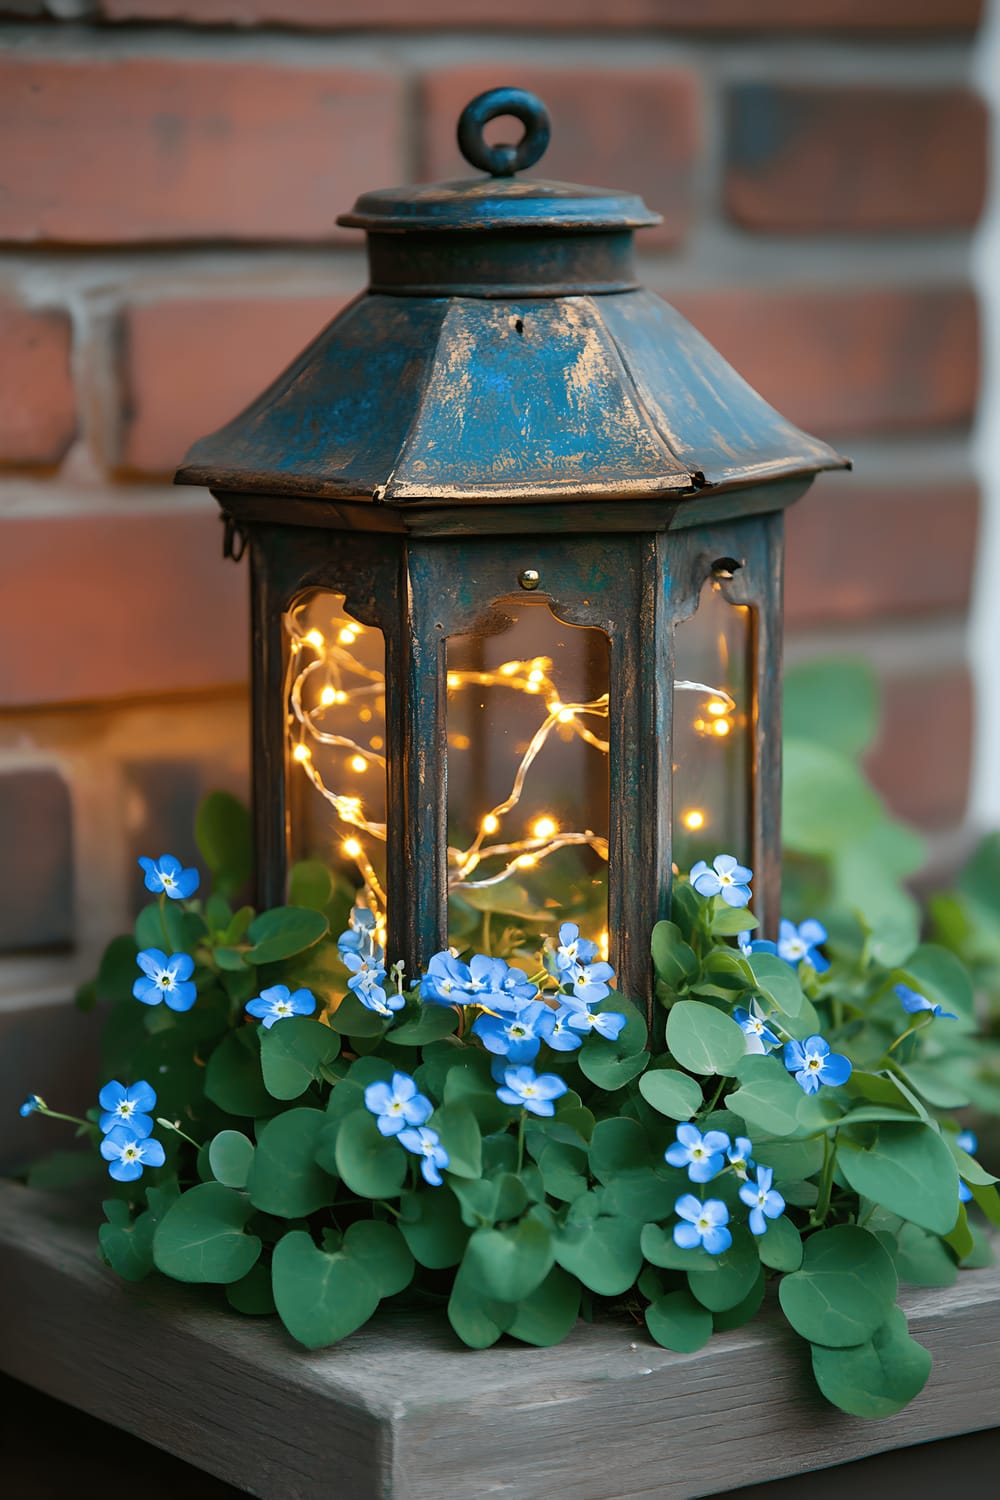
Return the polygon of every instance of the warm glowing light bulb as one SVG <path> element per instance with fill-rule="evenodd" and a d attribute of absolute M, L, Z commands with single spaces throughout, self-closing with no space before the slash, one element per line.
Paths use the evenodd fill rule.
<path fill-rule="evenodd" d="M 563 708 L 558 714 L 558 722 L 565 724 L 571 722 L 575 717 L 573 709 Z"/>
<path fill-rule="evenodd" d="M 499 829 L 499 819 L 492 813 L 484 817 L 481 824 L 482 830 L 485 834 L 493 834 Z"/>
<path fill-rule="evenodd" d="M 306 642 L 318 650 L 322 650 L 325 644 L 325 639 L 321 632 L 317 629 L 311 629 L 304 637 Z"/>
<path fill-rule="evenodd" d="M 362 708 L 359 713 L 359 718 L 361 722 L 366 723 L 371 722 L 373 716 L 372 711 L 368 708 Z"/>
<path fill-rule="evenodd" d="M 538 668 L 534 668 L 528 675 L 528 679 L 529 683 L 539 684 L 544 681 L 544 672 Z"/>
<path fill-rule="evenodd" d="M 534 855 L 528 854 L 522 854 L 514 861 L 515 865 L 521 868 L 528 868 L 536 865 L 537 861 Z"/>
<path fill-rule="evenodd" d="M 609 957 L 609 934 L 606 929 L 600 935 L 598 942 L 600 955 L 603 961 L 607 962 Z"/>
<path fill-rule="evenodd" d="M 451 672 L 447 674 L 447 685 L 449 689 L 457 689 L 461 684 L 461 679 L 459 674 Z"/>
<path fill-rule="evenodd" d="M 357 631 L 349 627 L 345 627 L 339 631 L 338 640 L 342 645 L 348 646 L 354 643 L 357 638 Z"/>
<path fill-rule="evenodd" d="M 724 736 L 729 734 L 731 729 L 731 724 L 729 720 L 720 718 L 716 720 L 713 726 L 714 733 L 718 736 Z"/>
<path fill-rule="evenodd" d="M 349 838 L 344 841 L 342 846 L 344 853 L 353 859 L 358 859 L 363 853 L 362 846 L 358 840 L 354 838 Z"/>
<path fill-rule="evenodd" d="M 297 762 L 302 763 L 311 759 L 311 751 L 309 747 L 303 743 L 295 744 L 292 754 L 293 759 Z"/>
<path fill-rule="evenodd" d="M 515 675 L 521 666 L 520 662 L 514 661 L 509 661 L 502 664 L 498 669 L 499 675 L 507 677 Z"/>
<path fill-rule="evenodd" d="M 329 706 L 336 701 L 336 692 L 332 687 L 328 686 L 322 689 L 320 696 L 320 703 L 324 706 Z"/>
<path fill-rule="evenodd" d="M 705 815 L 701 810 L 693 809 L 683 815 L 683 822 L 685 827 L 693 832 L 702 829 L 705 824 Z"/>
<path fill-rule="evenodd" d="M 357 773 L 362 773 L 366 771 L 368 767 L 367 760 L 361 755 L 355 755 L 350 759 L 349 764 L 351 770 Z"/>
<path fill-rule="evenodd" d="M 707 704 L 707 711 L 714 716 L 725 714 L 727 712 L 728 706 L 725 702 L 719 699 L 714 699 Z"/>
<path fill-rule="evenodd" d="M 532 833 L 535 838 L 544 839 L 549 838 L 555 834 L 558 830 L 558 825 L 552 817 L 545 816 L 537 820 L 532 827 Z"/>

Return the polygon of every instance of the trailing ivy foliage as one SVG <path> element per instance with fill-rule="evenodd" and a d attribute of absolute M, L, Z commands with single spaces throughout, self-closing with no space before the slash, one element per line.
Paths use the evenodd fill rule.
<path fill-rule="evenodd" d="M 425 975 L 406 980 L 377 947 L 371 920 L 321 864 L 293 870 L 289 905 L 262 914 L 236 905 L 250 868 L 245 814 L 229 797 L 213 796 L 198 815 L 198 846 L 215 883 L 210 894 L 147 905 L 131 934 L 110 944 L 89 997 L 110 1005 L 102 1059 L 119 1111 L 131 1109 L 131 1085 L 151 1080 L 166 1164 L 148 1171 L 104 1124 L 81 1122 L 113 1166 L 99 1245 L 107 1264 L 129 1281 L 152 1273 L 220 1286 L 236 1313 L 276 1317 L 301 1345 L 322 1348 L 359 1329 L 382 1303 L 438 1302 L 458 1339 L 478 1350 L 507 1337 L 535 1347 L 559 1343 L 580 1316 L 631 1314 L 661 1346 L 686 1354 L 754 1317 L 771 1281 L 788 1324 L 809 1346 L 817 1387 L 831 1403 L 858 1417 L 897 1412 L 924 1387 L 931 1358 L 910 1336 L 896 1299 L 899 1281 L 941 1287 L 988 1257 L 983 1218 L 1000 1225 L 1000 1196 L 949 1111 L 984 1097 L 969 975 L 945 946 L 919 943 L 906 896 L 895 899 L 889 873 L 878 888 L 889 934 L 843 899 L 858 838 L 882 849 L 884 871 L 902 868 L 901 840 L 868 788 L 855 784 L 853 758 L 872 729 L 864 707 L 848 723 L 827 711 L 840 689 L 834 668 L 822 691 L 791 711 L 792 727 L 830 721 L 825 750 L 803 736 L 789 758 L 793 886 L 825 881 L 830 937 L 794 957 L 800 929 L 766 944 L 740 892 L 747 873 L 724 855 L 676 882 L 672 917 L 651 932 L 656 1002 L 651 1027 L 637 1004 L 613 990 L 611 969 L 570 923 L 551 936 L 540 962 L 514 927 L 504 932 L 504 957 L 437 954 Z M 138 953 L 190 954 L 198 1001 L 184 1012 L 134 997 Z M 830 784 L 841 786 L 842 804 L 831 814 Z M 22 1113 L 48 1108 L 30 1095 Z"/>

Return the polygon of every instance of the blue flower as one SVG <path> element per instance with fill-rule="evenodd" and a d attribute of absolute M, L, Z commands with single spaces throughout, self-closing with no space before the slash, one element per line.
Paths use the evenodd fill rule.
<path fill-rule="evenodd" d="M 43 1099 L 36 1094 L 29 1094 L 19 1108 L 19 1115 L 24 1119 L 39 1109 L 45 1107 Z"/>
<path fill-rule="evenodd" d="M 536 1058 L 540 1049 L 547 1017 L 552 1014 L 547 1005 L 539 1001 L 521 1008 L 516 1014 L 510 1016 L 486 1014 L 479 1016 L 471 1029 L 481 1040 L 488 1052 L 509 1058 L 512 1063 L 528 1063 Z"/>
<path fill-rule="evenodd" d="M 797 927 L 790 921 L 781 919 L 777 947 L 778 956 L 791 966 L 796 967 L 803 961 L 811 965 L 817 973 L 825 972 L 829 967 L 829 961 L 818 950 L 818 946 L 827 941 L 827 931 L 819 922 L 809 918 Z"/>
<path fill-rule="evenodd" d="M 556 948 L 554 957 L 555 967 L 559 976 L 564 979 L 578 964 L 588 965 L 598 957 L 599 951 L 597 944 L 590 940 L 581 939 L 578 925 L 572 923 L 563 923 L 559 929 L 559 942 Z"/>
<path fill-rule="evenodd" d="M 747 906 L 751 898 L 749 883 L 752 878 L 752 870 L 740 865 L 734 856 L 726 853 L 716 857 L 713 862 L 714 869 L 710 869 L 704 861 L 699 861 L 690 872 L 691 883 L 698 894 L 708 898 L 720 895 L 726 904 L 735 908 Z"/>
<path fill-rule="evenodd" d="M 563 983 L 572 983 L 574 997 L 586 1005 L 593 1005 L 606 998 L 610 992 L 610 985 L 606 982 L 614 978 L 614 971 L 610 964 L 603 961 L 593 963 L 585 963 L 579 962 L 562 974 Z"/>
<path fill-rule="evenodd" d="M 585 1035 L 595 1032 L 603 1038 L 615 1041 L 626 1024 L 626 1017 L 623 1013 L 609 1012 L 594 1013 L 583 1006 L 576 1007 L 571 1005 L 567 1024 L 572 1029 Z"/>
<path fill-rule="evenodd" d="M 383 1136 L 399 1135 L 406 1127 L 415 1127 L 423 1125 L 434 1110 L 431 1101 L 417 1091 L 417 1086 L 413 1078 L 403 1072 L 395 1072 L 390 1083 L 376 1082 L 366 1087 L 364 1097 L 365 1107 L 377 1117 L 377 1127 Z"/>
<path fill-rule="evenodd" d="M 345 966 L 352 971 L 352 977 L 347 980 L 348 987 L 357 997 L 365 1007 L 386 1018 L 404 1007 L 406 998 L 397 990 L 389 995 L 384 986 L 386 971 L 377 960 L 377 955 L 369 960 L 355 952 L 348 950 L 340 954 Z"/>
<path fill-rule="evenodd" d="M 746 1178 L 749 1170 L 755 1165 L 751 1157 L 752 1149 L 752 1143 L 749 1138 L 737 1137 L 734 1143 L 727 1151 L 727 1159 L 737 1176 L 742 1179 Z"/>
<path fill-rule="evenodd" d="M 688 1123 L 677 1125 L 677 1141 L 667 1149 L 664 1155 L 665 1161 L 673 1167 L 687 1168 L 689 1180 L 702 1184 L 709 1181 L 725 1168 L 725 1154 L 731 1147 L 730 1137 L 722 1131 L 710 1130 L 703 1136 L 696 1126 Z"/>
<path fill-rule="evenodd" d="M 894 989 L 905 1011 L 911 1014 L 929 1010 L 935 1018 L 943 1018 L 958 1019 L 957 1014 L 944 1011 L 940 1004 L 933 1003 L 924 996 L 903 984 L 897 984 Z"/>
<path fill-rule="evenodd" d="M 959 1201 L 963 1203 L 970 1202 L 973 1198 L 971 1190 L 964 1181 L 960 1177 L 958 1185 L 958 1193 Z"/>
<path fill-rule="evenodd" d="M 817 1093 L 822 1084 L 837 1086 L 845 1084 L 852 1072 L 852 1064 L 846 1056 L 832 1052 L 827 1042 L 820 1035 L 812 1035 L 803 1041 L 791 1040 L 785 1044 L 783 1059 L 786 1069 L 795 1075 L 796 1081 L 807 1094 Z"/>
<path fill-rule="evenodd" d="M 780 1039 L 754 1011 L 736 1007 L 733 1013 L 733 1018 L 744 1032 L 746 1039 L 746 1054 L 765 1054 L 770 1048 L 780 1045 Z"/>
<path fill-rule="evenodd" d="M 448 1153 L 440 1144 L 440 1137 L 436 1131 L 425 1126 L 401 1130 L 397 1138 L 407 1151 L 422 1157 L 420 1166 L 423 1177 L 432 1186 L 442 1185 L 441 1169 L 447 1168 L 450 1160 Z"/>
<path fill-rule="evenodd" d="M 975 1133 L 970 1130 L 962 1130 L 956 1137 L 955 1144 L 969 1155 L 975 1155 L 978 1149 L 978 1139 Z"/>
<path fill-rule="evenodd" d="M 737 934 L 737 944 L 741 952 L 747 957 L 759 952 L 777 955 L 778 949 L 776 943 L 762 939 L 752 939 L 751 930 L 746 930 Z"/>
<path fill-rule="evenodd" d="M 420 986 L 420 998 L 439 1004 L 477 1004 L 493 1010 L 517 1011 L 538 997 L 538 990 L 520 970 L 512 969 L 502 960 L 477 953 L 467 965 L 444 949 L 431 958 Z"/>
<path fill-rule="evenodd" d="M 684 1249 L 691 1249 L 701 1245 L 710 1255 L 717 1255 L 728 1249 L 732 1243 L 732 1235 L 728 1229 L 729 1211 L 723 1201 L 710 1199 L 702 1203 L 690 1193 L 678 1198 L 674 1207 L 683 1222 L 674 1226 L 673 1237 L 675 1244 Z"/>
<path fill-rule="evenodd" d="M 316 999 L 309 989 L 302 988 L 291 994 L 287 986 L 277 985 L 265 989 L 245 1005 L 247 1014 L 262 1020 L 264 1029 L 270 1029 L 276 1022 L 294 1015 L 311 1015 L 316 1009 Z"/>
<path fill-rule="evenodd" d="M 148 857 L 140 857 L 137 862 L 144 872 L 144 886 L 150 891 L 157 894 L 162 893 L 174 900 L 187 899 L 196 892 L 200 883 L 200 875 L 196 868 L 183 868 L 180 861 L 173 855 L 163 854 L 157 862 Z"/>
<path fill-rule="evenodd" d="M 158 1167 L 163 1165 L 165 1158 L 164 1148 L 161 1143 L 149 1137 L 141 1138 L 128 1128 L 117 1124 L 105 1135 L 100 1147 L 102 1157 L 110 1163 L 109 1174 L 113 1179 L 123 1182 L 132 1182 L 140 1177 L 145 1167 Z"/>
<path fill-rule="evenodd" d="M 160 949 L 148 949 L 138 953 L 136 961 L 144 976 L 137 979 L 133 986 L 133 996 L 145 1004 L 152 1006 L 164 1001 L 169 1008 L 178 1012 L 187 1011 L 193 1006 L 197 997 L 196 985 L 189 979 L 195 968 L 193 957 L 185 953 L 175 953 L 169 957 Z"/>
<path fill-rule="evenodd" d="M 102 1113 L 99 1118 L 99 1125 L 102 1132 L 106 1134 L 116 1126 L 127 1126 L 138 1138 L 145 1138 L 152 1133 L 154 1122 L 148 1111 L 155 1107 L 157 1098 L 155 1091 L 146 1081 L 141 1081 L 127 1088 L 113 1079 L 101 1088 L 98 1098 Z"/>
<path fill-rule="evenodd" d="M 375 944 L 375 916 L 368 908 L 353 907 L 350 917 L 350 927 L 339 935 L 337 942 L 338 950 L 343 960 L 349 952 L 377 967 L 384 965 L 384 951 Z"/>
<path fill-rule="evenodd" d="M 772 1189 L 773 1169 L 759 1165 L 757 1169 L 757 1183 L 748 1181 L 739 1188 L 740 1201 L 750 1207 L 749 1226 L 752 1234 L 759 1237 L 766 1232 L 767 1226 L 766 1219 L 777 1219 L 785 1210 L 785 1200 L 777 1191 Z"/>
<path fill-rule="evenodd" d="M 520 1105 L 539 1117 L 552 1117 L 555 1111 L 554 1100 L 567 1093 L 567 1083 L 557 1075 L 551 1074 L 536 1075 L 533 1069 L 527 1065 L 504 1070 L 504 1086 L 497 1089 L 497 1096 L 502 1102 L 515 1106 Z"/>
<path fill-rule="evenodd" d="M 506 971 L 502 978 L 499 992 L 494 990 L 491 1002 L 492 1008 L 510 1011 L 518 1011 L 538 998 L 539 990 L 522 970 L 505 965 Z"/>
<path fill-rule="evenodd" d="M 537 1027 L 539 1033 L 551 1049 L 558 1051 L 570 1051 L 578 1049 L 582 1044 L 583 1038 L 579 1032 L 570 1029 L 569 1021 L 572 1016 L 579 1013 L 576 1007 L 564 1004 L 555 1010 L 547 1008 L 547 1014 L 542 1017 Z"/>

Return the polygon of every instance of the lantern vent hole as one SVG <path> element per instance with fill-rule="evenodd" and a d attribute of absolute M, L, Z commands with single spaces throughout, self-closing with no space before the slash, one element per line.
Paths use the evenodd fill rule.
<path fill-rule="evenodd" d="M 722 580 L 731 579 L 737 571 L 741 569 L 743 565 L 742 561 L 731 557 L 723 557 L 715 561 L 712 565 L 712 573 L 715 578 Z"/>
<path fill-rule="evenodd" d="M 524 330 L 524 324 L 523 319 L 517 318 L 514 324 L 516 334 L 523 336 Z"/>

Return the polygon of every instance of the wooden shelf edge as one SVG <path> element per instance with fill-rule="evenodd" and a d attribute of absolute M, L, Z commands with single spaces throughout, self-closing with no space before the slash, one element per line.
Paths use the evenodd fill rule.
<path fill-rule="evenodd" d="M 0 1369 L 266 1500 L 466 1500 L 469 1494 L 501 1493 L 510 1500 L 683 1500 L 1000 1424 L 996 1379 L 1000 1346 L 1000 1267 L 962 1273 L 953 1287 L 904 1293 L 911 1330 L 935 1357 L 929 1385 L 905 1413 L 868 1423 L 833 1410 L 815 1393 L 805 1348 L 775 1315 L 719 1336 L 697 1354 L 680 1356 L 654 1346 L 643 1327 L 619 1321 L 579 1326 L 561 1346 L 544 1351 L 511 1344 L 477 1353 L 458 1346 L 443 1316 L 384 1316 L 333 1349 L 309 1353 L 292 1344 L 275 1321 L 240 1318 L 205 1290 L 152 1280 L 125 1284 L 99 1263 L 94 1225 L 80 1225 L 79 1208 L 13 1184 L 0 1182 Z"/>

